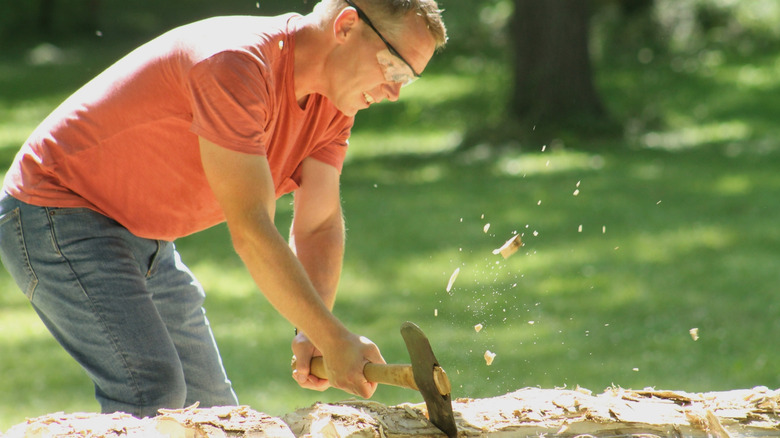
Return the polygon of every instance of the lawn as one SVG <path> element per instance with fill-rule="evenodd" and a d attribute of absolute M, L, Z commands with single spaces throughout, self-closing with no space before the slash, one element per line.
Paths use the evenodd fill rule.
<path fill-rule="evenodd" d="M 500 113 L 507 79 L 505 70 L 450 59 L 408 89 L 398 104 L 384 104 L 360 115 L 341 183 L 349 237 L 336 313 L 354 330 L 376 341 L 389 363 L 409 361 L 398 330 L 402 321 L 413 320 L 427 332 L 439 360 L 453 380 L 453 397 L 489 397 L 524 387 L 584 387 L 599 392 L 610 386 L 701 391 L 780 385 L 780 354 L 773 340 L 780 330 L 780 302 L 778 292 L 780 167 L 780 58 L 774 53 L 724 54 L 695 68 L 675 69 L 675 59 L 659 57 L 649 64 L 627 62 L 599 69 L 599 87 L 611 112 L 627 123 L 626 135 L 619 138 L 576 137 L 499 149 L 484 145 L 460 151 L 457 147 L 467 128 Z M 291 326 L 271 309 L 232 251 L 225 227 L 219 226 L 177 242 L 181 254 L 209 292 L 206 307 L 240 401 L 264 412 L 279 414 L 320 401 L 335 401 L 348 397 L 337 389 L 319 393 L 299 389 L 289 375 Z M 97 411 L 89 379 L 51 338 L 4 270 L 0 274 L 0 431 L 29 417 L 57 411 Z M 70 61 L 58 66 L 25 64 L 22 51 L 2 53 L 0 63 L 0 167 L 5 169 L 28 132 L 65 96 L 126 49 L 81 42 L 66 50 Z M 381 386 L 374 398 L 384 403 L 421 402 L 419 393 Z M 515 233 L 520 233 L 526 246 L 507 260 L 491 253 Z M 290 198 L 279 200 L 278 225 L 284 234 L 289 222 Z M 483 358 L 486 349 L 497 354 L 490 367 Z M 449 292 L 446 286 L 456 268 L 460 272 Z M 698 341 L 689 333 L 698 328 Z"/>

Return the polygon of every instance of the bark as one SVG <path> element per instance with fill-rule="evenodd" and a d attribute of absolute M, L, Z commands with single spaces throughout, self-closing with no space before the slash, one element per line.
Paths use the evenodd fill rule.
<path fill-rule="evenodd" d="M 574 390 L 526 388 L 499 397 L 482 399 L 458 399 L 452 404 L 460 437 L 535 437 L 547 435 L 562 437 L 588 436 L 597 437 L 635 436 L 650 437 L 680 437 L 780 436 L 780 390 L 772 391 L 766 388 L 693 394 L 679 391 L 635 391 L 612 387 L 599 396 L 580 388 Z M 347 401 L 335 404 L 320 404 L 288 414 L 281 418 L 268 416 L 244 406 L 201 409 L 194 407 L 178 410 L 164 410 L 155 418 L 137 419 L 125 414 L 54 414 L 29 420 L 12 428 L 3 438 L 58 437 L 168 437 L 175 438 L 252 437 L 289 438 L 295 437 L 348 438 L 387 438 L 442 437 L 441 433 L 426 420 L 424 403 L 389 406 L 369 401 Z"/>
<path fill-rule="evenodd" d="M 40 8 L 38 14 L 38 23 L 40 28 L 45 34 L 49 35 L 53 33 L 53 24 L 54 4 L 54 0 L 41 0 L 40 4 Z"/>

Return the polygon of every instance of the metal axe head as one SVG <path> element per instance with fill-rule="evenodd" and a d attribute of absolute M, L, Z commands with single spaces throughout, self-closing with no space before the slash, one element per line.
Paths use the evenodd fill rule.
<path fill-rule="evenodd" d="M 430 421 L 450 438 L 456 438 L 458 433 L 452 408 L 451 394 L 441 395 L 434 379 L 434 370 L 439 364 L 425 335 L 417 325 L 411 322 L 405 322 L 400 329 L 407 347 L 410 357 L 414 379 L 423 397 L 427 407 Z"/>

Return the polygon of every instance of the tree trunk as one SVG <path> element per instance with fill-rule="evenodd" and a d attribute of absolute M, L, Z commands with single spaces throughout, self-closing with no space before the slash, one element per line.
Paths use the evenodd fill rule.
<path fill-rule="evenodd" d="M 523 121 L 535 124 L 561 124 L 573 118 L 596 118 L 604 116 L 604 110 L 593 83 L 588 43 L 589 12 L 587 0 L 515 0 L 515 10 L 511 27 L 515 50 L 514 75 L 514 91 L 511 107 L 514 116 Z"/>
<path fill-rule="evenodd" d="M 581 436 L 602 437 L 632 436 L 653 437 L 679 437 L 776 436 L 780 434 L 780 390 L 772 391 L 766 388 L 697 394 L 674 391 L 635 391 L 611 387 L 598 396 L 578 387 L 574 390 L 526 388 L 499 397 L 483 399 L 458 399 L 453 402 L 453 410 L 460 437 L 504 438 L 548 436 L 569 437 Z M 10 429 L 3 438 L 51 437 L 56 436 L 103 438 L 130 437 L 206 438 L 224 437 L 283 438 L 405 438 L 420 437 L 439 438 L 444 435 L 427 421 L 424 404 L 389 406 L 370 401 L 347 401 L 334 404 L 320 404 L 288 414 L 280 418 L 260 413 L 245 406 L 164 410 L 155 418 L 137 419 L 125 414 L 54 414 L 29 420 Z"/>
<path fill-rule="evenodd" d="M 62 31 L 63 25 L 66 30 L 74 30 L 88 34 L 93 34 L 99 30 L 101 0 L 84 0 L 77 4 L 68 3 L 64 4 L 55 0 L 40 0 L 40 6 L 38 12 L 38 25 L 43 34 L 48 37 L 52 37 L 56 34 L 56 30 Z M 63 15 L 61 9 L 70 9 L 64 14 L 65 20 L 64 24 L 62 16 L 55 23 L 55 18 Z"/>
<path fill-rule="evenodd" d="M 49 36 L 53 34 L 53 26 L 54 4 L 54 0 L 40 0 L 40 8 L 38 12 L 38 23 L 39 27 L 45 35 Z"/>

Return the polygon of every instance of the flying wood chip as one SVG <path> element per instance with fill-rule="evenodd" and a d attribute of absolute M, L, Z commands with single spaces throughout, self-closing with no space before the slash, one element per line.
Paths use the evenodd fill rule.
<path fill-rule="evenodd" d="M 450 292 L 459 273 L 460 269 L 461 268 L 456 268 L 452 274 L 450 278 L 447 286 L 446 289 L 447 292 Z"/>
<path fill-rule="evenodd" d="M 505 259 L 515 253 L 523 244 L 520 236 L 521 235 L 517 234 L 505 242 L 503 246 L 497 249 L 493 250 L 493 254 L 501 254 L 503 257 Z"/>

